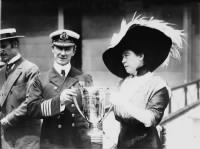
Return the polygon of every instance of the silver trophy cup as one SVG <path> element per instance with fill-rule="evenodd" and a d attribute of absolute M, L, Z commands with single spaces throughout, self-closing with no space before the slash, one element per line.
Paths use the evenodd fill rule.
<path fill-rule="evenodd" d="M 91 138 L 91 142 L 97 143 L 101 143 L 102 142 L 102 138 L 104 133 L 102 129 L 102 123 L 103 121 L 110 112 L 112 108 L 112 106 L 110 106 L 108 100 L 110 94 L 108 88 L 89 87 L 83 87 L 79 90 L 81 90 L 82 102 L 83 107 L 81 110 L 80 107 L 75 102 L 75 104 L 80 114 L 87 120 L 90 125 L 89 129 L 88 134 Z"/>

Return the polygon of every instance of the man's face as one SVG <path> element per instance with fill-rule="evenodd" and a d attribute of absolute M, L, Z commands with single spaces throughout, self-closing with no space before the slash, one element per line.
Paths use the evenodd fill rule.
<path fill-rule="evenodd" d="M 18 44 L 10 40 L 3 40 L 1 41 L 0 42 L 0 56 L 2 61 L 5 62 L 9 61 L 9 60 L 18 54 L 18 49 L 17 51 L 16 44 Z"/>
<path fill-rule="evenodd" d="M 65 47 L 55 46 L 55 44 L 52 48 L 52 52 L 54 56 L 54 61 L 60 65 L 64 65 L 68 64 L 71 60 L 71 59 L 75 54 L 75 46 L 71 46 Z"/>

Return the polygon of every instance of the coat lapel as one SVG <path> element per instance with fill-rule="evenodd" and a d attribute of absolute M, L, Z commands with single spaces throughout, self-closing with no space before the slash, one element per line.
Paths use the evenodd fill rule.
<path fill-rule="evenodd" d="M 6 76 L 5 78 L 6 72 L 6 68 L 5 67 L 1 69 L 0 72 L 0 91 L 3 85 L 6 80 Z"/>
<path fill-rule="evenodd" d="M 69 72 L 68 75 L 65 80 L 64 86 L 65 88 L 69 88 L 75 84 L 75 83 L 79 81 L 80 80 L 76 77 L 80 74 L 79 73 L 75 71 L 73 67 L 72 67 Z"/>
<path fill-rule="evenodd" d="M 79 80 L 70 76 L 66 78 L 64 83 L 63 86 L 63 87 L 68 88 L 69 88 L 74 84 L 76 84 L 74 83 L 78 81 Z"/>
<path fill-rule="evenodd" d="M 62 84 L 64 80 L 54 68 L 53 68 L 49 70 L 49 82 L 50 82 L 56 86 L 58 87 Z"/>
<path fill-rule="evenodd" d="M 2 87 L 1 92 L 3 93 L 3 97 L 2 95 L 0 99 L 0 103 L 1 107 L 2 107 L 12 87 L 15 82 L 20 76 L 22 73 L 22 69 L 21 65 L 17 66 L 16 65 L 16 70 L 15 70 L 9 75 L 7 79 L 4 83 Z"/>
<path fill-rule="evenodd" d="M 72 69 L 70 71 L 68 75 L 65 79 L 61 77 L 57 71 L 53 68 L 52 68 L 49 73 L 49 81 L 53 84 L 57 86 L 57 87 L 62 89 L 63 87 L 66 88 L 70 88 L 74 83 L 78 81 L 77 77 L 76 79 Z"/>

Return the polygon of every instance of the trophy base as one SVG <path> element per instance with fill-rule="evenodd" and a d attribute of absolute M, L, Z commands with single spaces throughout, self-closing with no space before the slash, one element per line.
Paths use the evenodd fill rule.
<path fill-rule="evenodd" d="M 103 142 L 103 131 L 98 128 L 91 128 L 88 133 L 88 135 L 89 135 L 91 139 L 91 143 L 100 144 L 104 143 Z"/>

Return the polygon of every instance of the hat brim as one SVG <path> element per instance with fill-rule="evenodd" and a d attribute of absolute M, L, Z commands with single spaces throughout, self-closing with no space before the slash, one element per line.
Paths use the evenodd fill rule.
<path fill-rule="evenodd" d="M 0 41 L 5 40 L 17 38 L 23 38 L 25 36 L 11 36 L 13 37 L 8 37 L 0 38 Z"/>
<path fill-rule="evenodd" d="M 61 47 L 65 47 L 74 46 L 76 44 L 74 43 L 65 43 L 57 42 L 53 42 L 53 45 Z"/>
<path fill-rule="evenodd" d="M 110 72 L 117 76 L 121 78 L 124 78 L 129 75 L 128 74 L 125 69 L 123 65 L 122 64 L 122 51 L 121 49 L 117 47 L 117 50 L 116 47 L 113 48 L 110 48 L 103 53 L 103 59 L 104 63 Z"/>
<path fill-rule="evenodd" d="M 103 59 L 104 63 L 109 70 L 111 72 L 117 76 L 121 78 L 125 78 L 128 74 L 125 70 L 124 66 L 122 64 L 122 55 L 123 51 L 131 49 L 134 53 L 136 49 L 138 54 L 139 53 L 143 53 L 145 58 L 144 57 L 145 64 L 149 70 L 149 71 L 153 71 L 162 64 L 167 57 L 169 53 L 172 43 L 171 39 L 159 30 L 143 26 L 135 26 L 130 29 L 127 32 L 117 45 L 106 50 L 103 54 Z"/>

